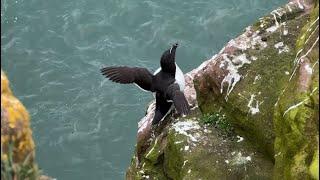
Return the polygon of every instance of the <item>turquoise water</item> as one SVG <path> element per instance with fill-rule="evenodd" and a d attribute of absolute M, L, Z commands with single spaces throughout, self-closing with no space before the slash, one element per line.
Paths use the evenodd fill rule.
<path fill-rule="evenodd" d="M 105 65 L 125 65 L 146 67 L 153 71 L 158 68 L 160 56 L 173 42 L 179 42 L 180 46 L 177 51 L 177 62 L 184 72 L 188 72 L 219 51 L 227 41 L 234 37 L 255 20 L 280 5 L 284 4 L 287 0 L 230 0 L 226 1 L 212 0 L 179 1 L 175 0 L 152 1 L 148 0 L 115 0 L 111 1 L 95 0 L 1 0 L 1 68 L 7 72 L 13 91 L 28 109 L 32 119 L 32 128 L 37 147 L 37 161 L 44 172 L 60 180 L 101 179 L 124 179 L 125 172 L 131 160 L 136 142 L 137 122 L 143 117 L 147 103 L 152 99 L 152 95 L 141 91 L 133 85 L 119 85 L 108 81 L 99 74 L 99 68 Z"/>

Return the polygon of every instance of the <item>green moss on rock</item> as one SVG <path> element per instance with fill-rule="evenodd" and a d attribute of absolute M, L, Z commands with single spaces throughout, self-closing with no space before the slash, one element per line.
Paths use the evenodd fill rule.
<path fill-rule="evenodd" d="M 167 146 L 164 152 L 164 169 L 167 176 L 172 179 L 182 179 L 181 169 L 183 165 L 183 159 L 180 150 L 183 146 L 184 145 L 180 143 L 176 143 L 176 142 L 183 141 L 182 137 L 176 137 L 180 135 L 174 133 L 173 130 L 170 130 L 167 137 Z"/>
<path fill-rule="evenodd" d="M 215 76 L 211 74 L 202 74 L 202 77 L 195 79 L 195 87 L 197 91 L 197 99 L 201 110 L 204 114 L 218 112 L 226 114 L 228 120 L 235 128 L 238 133 L 250 139 L 254 143 L 272 159 L 274 154 L 274 141 L 273 118 L 274 106 L 291 76 L 285 73 L 290 73 L 293 67 L 293 61 L 295 57 L 295 41 L 297 40 L 300 29 L 305 23 L 305 18 L 309 15 L 299 16 L 298 11 L 290 14 L 289 18 L 284 18 L 286 24 L 277 28 L 274 32 L 267 32 L 266 29 L 271 25 L 260 27 L 255 30 L 260 31 L 260 35 L 268 46 L 264 48 L 249 48 L 240 52 L 245 55 L 247 59 L 256 58 L 256 60 L 251 60 L 251 64 L 246 64 L 239 70 L 239 74 L 242 75 L 241 79 L 233 90 L 229 95 L 227 102 L 225 98 L 226 95 L 219 92 L 221 87 L 217 90 L 213 89 L 202 89 L 201 82 L 209 84 L 208 87 L 213 86 L 221 81 Z M 283 43 L 283 47 L 288 49 L 279 53 L 279 49 L 274 46 L 278 43 Z M 259 112 L 251 112 L 249 105 L 253 107 L 258 107 Z M 272 15 L 261 19 L 269 19 L 274 26 L 274 20 Z M 284 28 L 289 34 L 283 35 Z"/>
<path fill-rule="evenodd" d="M 155 163 L 148 158 L 143 158 L 143 160 L 137 164 L 135 157 L 127 173 L 127 179 L 146 179 L 146 177 L 153 179 L 173 179 L 177 180 L 210 179 L 232 179 L 236 178 L 245 179 L 270 179 L 272 175 L 272 169 L 273 165 L 271 161 L 262 154 L 255 151 L 255 148 L 246 140 L 239 136 L 233 135 L 233 138 L 229 137 L 221 136 L 222 131 L 211 126 L 202 126 L 199 122 L 199 118 L 186 118 L 176 121 L 163 130 L 162 134 L 152 140 L 150 148 L 145 153 L 142 157 L 158 157 Z"/>
<path fill-rule="evenodd" d="M 212 126 L 220 129 L 225 135 L 229 135 L 233 133 L 234 129 L 228 121 L 225 115 L 218 112 L 215 113 L 209 114 L 207 114 L 203 115 L 200 119 L 200 121 L 202 124 Z"/>
<path fill-rule="evenodd" d="M 232 42 L 230 41 L 224 49 L 212 60 L 206 64 L 204 69 L 195 69 L 194 84 L 197 94 L 197 100 L 200 112 L 188 117 L 175 119 L 167 123 L 159 130 L 154 131 L 156 137 L 150 139 L 150 146 L 140 154 L 141 158 L 139 163 L 135 157 L 127 173 L 127 179 L 248 179 L 319 179 L 318 161 L 319 153 L 318 145 L 319 105 L 319 65 L 318 61 L 319 57 L 317 37 L 318 33 L 318 11 L 310 12 L 301 10 L 296 3 L 289 3 L 295 6 L 289 9 L 287 5 L 276 12 L 261 19 Z M 229 77 L 229 88 L 222 82 L 230 72 L 236 73 L 237 77 L 241 76 L 238 81 Z M 223 136 L 229 124 L 234 129 L 229 136 Z M 239 65 L 235 60 L 240 57 L 250 61 Z M 224 67 L 223 62 L 231 66 L 231 70 Z M 304 55 L 301 61 L 296 59 Z"/>
<path fill-rule="evenodd" d="M 296 51 L 297 57 L 295 60 L 295 66 L 293 69 L 292 79 L 287 84 L 287 85 L 279 99 L 276 108 L 274 120 L 276 137 L 275 146 L 275 179 L 318 179 L 318 165 L 317 161 L 319 137 L 318 136 L 319 131 L 318 127 L 319 123 L 319 71 L 318 58 L 319 60 L 318 43 L 318 22 L 319 10 L 317 5 L 312 12 L 306 24 L 301 30 L 299 37 L 296 42 Z M 312 67 L 311 72 L 306 73 L 305 67 L 309 66 Z M 308 83 L 310 78 L 311 83 Z"/>
<path fill-rule="evenodd" d="M 313 178 L 318 180 L 319 178 L 319 148 L 314 154 L 314 156 L 311 164 L 309 168 L 309 171 L 312 177 Z"/>

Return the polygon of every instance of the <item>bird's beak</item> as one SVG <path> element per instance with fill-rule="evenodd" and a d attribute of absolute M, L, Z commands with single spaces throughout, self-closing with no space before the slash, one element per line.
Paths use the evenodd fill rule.
<path fill-rule="evenodd" d="M 170 54 L 173 54 L 171 53 L 175 52 L 176 48 L 178 47 L 178 43 L 174 43 L 176 44 L 173 44 L 170 50 Z M 173 50 L 174 50 L 174 51 L 173 52 Z"/>
<path fill-rule="evenodd" d="M 178 47 L 178 43 L 176 43 L 172 45 L 172 48 L 176 49 Z"/>

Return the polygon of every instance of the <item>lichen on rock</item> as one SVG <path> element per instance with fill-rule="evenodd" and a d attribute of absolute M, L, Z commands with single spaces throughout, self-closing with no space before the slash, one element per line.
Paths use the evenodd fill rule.
<path fill-rule="evenodd" d="M 1 179 L 52 179 L 48 177 L 41 175 L 37 166 L 35 162 L 35 145 L 32 136 L 32 131 L 30 127 L 30 120 L 29 115 L 26 109 L 23 105 L 13 94 L 9 86 L 9 80 L 5 74 L 1 69 Z"/>
<path fill-rule="evenodd" d="M 4 72 L 1 69 L 1 142 L 2 158 L 7 159 L 8 147 L 11 142 L 14 146 L 14 162 L 22 162 L 30 153 L 33 159 L 34 157 L 34 143 L 32 137 L 32 132 L 30 126 L 29 115 L 25 108 L 19 100 L 14 97 L 9 87 L 9 82 Z"/>

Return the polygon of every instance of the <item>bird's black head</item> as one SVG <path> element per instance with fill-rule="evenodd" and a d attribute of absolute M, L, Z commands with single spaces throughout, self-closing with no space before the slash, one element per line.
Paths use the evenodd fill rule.
<path fill-rule="evenodd" d="M 162 54 L 160 63 L 162 71 L 170 73 L 175 73 L 175 58 L 176 50 L 178 46 L 178 43 L 176 43 L 172 45 L 170 49 L 167 50 Z"/>

